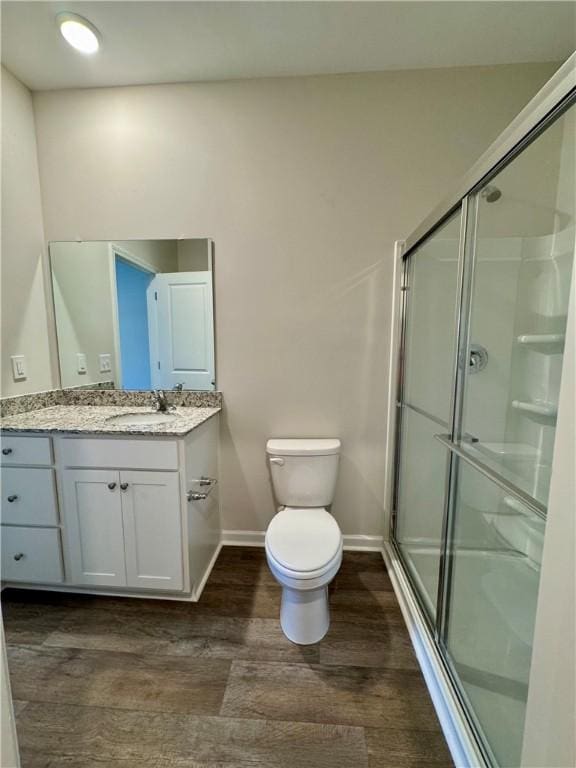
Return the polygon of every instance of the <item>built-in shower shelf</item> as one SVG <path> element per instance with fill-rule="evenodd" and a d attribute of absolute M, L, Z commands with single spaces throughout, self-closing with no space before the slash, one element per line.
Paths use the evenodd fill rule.
<path fill-rule="evenodd" d="M 542 352 L 560 352 L 563 346 L 565 339 L 565 334 L 559 333 L 557 334 L 525 334 L 517 336 L 517 342 L 522 345 L 535 348 Z"/>
<path fill-rule="evenodd" d="M 506 458 L 529 461 L 533 461 L 539 459 L 539 451 L 534 447 L 528 444 L 521 443 L 505 442 L 500 443 L 492 442 L 479 442 L 475 444 L 476 450 L 487 455 L 489 458 L 499 460 Z"/>
<path fill-rule="evenodd" d="M 524 413 L 540 416 L 542 417 L 555 418 L 557 414 L 557 404 L 541 401 L 530 401 L 512 400 L 512 407 L 517 410 Z"/>

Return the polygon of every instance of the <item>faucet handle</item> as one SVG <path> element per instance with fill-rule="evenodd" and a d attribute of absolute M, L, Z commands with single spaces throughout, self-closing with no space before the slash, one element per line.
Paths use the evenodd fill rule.
<path fill-rule="evenodd" d="M 153 400 L 154 406 L 157 411 L 163 412 L 168 410 L 168 404 L 165 393 L 162 389 L 153 390 Z"/>

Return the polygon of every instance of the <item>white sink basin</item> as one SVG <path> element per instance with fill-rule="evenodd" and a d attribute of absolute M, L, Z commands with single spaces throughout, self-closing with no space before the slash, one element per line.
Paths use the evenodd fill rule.
<path fill-rule="evenodd" d="M 125 425 L 152 425 L 168 423 L 178 419 L 179 415 L 174 413 L 152 412 L 135 412 L 116 415 L 108 417 L 106 421 L 112 424 Z"/>

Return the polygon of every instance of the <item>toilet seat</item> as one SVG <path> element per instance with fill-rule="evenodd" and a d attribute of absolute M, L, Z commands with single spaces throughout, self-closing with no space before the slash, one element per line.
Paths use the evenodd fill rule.
<path fill-rule="evenodd" d="M 342 555 L 342 536 L 337 523 L 331 514 L 324 508 L 285 508 L 275 515 L 266 532 L 265 547 L 268 558 L 275 570 L 286 578 L 295 580 L 320 578 L 334 569 L 338 570 Z"/>
<path fill-rule="evenodd" d="M 340 567 L 342 560 L 342 546 L 332 561 L 322 568 L 314 571 L 305 572 L 288 569 L 277 562 L 270 553 L 268 549 L 266 549 L 267 562 L 273 573 L 279 582 L 285 586 L 289 586 L 295 589 L 315 589 L 328 583 L 334 578 Z"/>

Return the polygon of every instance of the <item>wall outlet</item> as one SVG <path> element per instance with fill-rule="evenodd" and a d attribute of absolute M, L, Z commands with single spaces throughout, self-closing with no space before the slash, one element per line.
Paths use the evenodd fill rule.
<path fill-rule="evenodd" d="M 26 365 L 25 356 L 23 355 L 11 356 L 13 379 L 15 381 L 23 380 L 27 378 Z"/>
<path fill-rule="evenodd" d="M 77 353 L 77 374 L 86 374 L 87 370 L 87 364 L 86 355 L 83 353 Z"/>
<path fill-rule="evenodd" d="M 111 363 L 111 354 L 100 354 L 99 359 L 100 373 L 104 373 L 111 372 L 112 368 Z"/>

